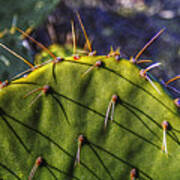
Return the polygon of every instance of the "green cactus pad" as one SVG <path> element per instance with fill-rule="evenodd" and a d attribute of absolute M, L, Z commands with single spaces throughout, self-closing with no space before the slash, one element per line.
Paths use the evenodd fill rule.
<path fill-rule="evenodd" d="M 180 178 L 179 164 L 180 156 L 180 148 L 179 144 L 180 132 L 180 121 L 178 109 L 163 87 L 156 82 L 154 82 L 161 92 L 161 94 L 157 93 L 150 83 L 139 75 L 140 69 L 129 61 L 124 59 L 116 61 L 114 57 L 98 56 L 92 57 L 84 56 L 76 61 L 71 57 L 66 57 L 63 61 L 53 65 L 51 62 L 38 69 L 35 70 L 26 77 L 13 81 L 6 87 L 0 90 L 0 107 L 1 111 L 0 140 L 0 176 L 3 180 L 22 179 L 27 180 L 38 156 L 44 159 L 42 166 L 38 167 L 33 179 L 44 180 L 56 179 L 61 180 L 79 179 L 83 180 L 107 180 L 130 179 L 130 171 L 134 168 L 138 169 L 139 179 L 175 180 Z M 112 97 L 115 93 L 120 99 L 115 104 L 114 120 L 112 122 L 109 117 L 106 129 L 104 129 L 104 122 L 107 109 Z M 162 152 L 161 148 L 163 139 L 163 129 L 161 125 L 162 121 L 168 121 L 171 127 L 167 132 L 167 141 L 168 155 Z M 75 162 L 78 145 L 78 138 L 81 133 L 86 138 L 81 148 L 80 159 L 80 163 L 75 166 Z M 24 98 L 26 94 L 37 88 L 42 88 L 45 84 L 52 88 L 45 94 L 40 90 Z M 81 76 L 98 61 L 102 61 L 103 65 L 99 67 L 95 67 L 83 77 Z M 31 102 L 40 93 L 42 93 L 38 100 L 30 106 Z"/>

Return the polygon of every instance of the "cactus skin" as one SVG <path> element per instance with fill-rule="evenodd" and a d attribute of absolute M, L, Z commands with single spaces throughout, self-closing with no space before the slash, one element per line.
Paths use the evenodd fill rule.
<path fill-rule="evenodd" d="M 100 56 L 91 57 L 85 56 L 76 61 L 71 57 L 66 57 L 64 61 L 57 63 L 54 69 L 56 77 L 56 81 L 54 80 L 52 71 L 53 63 L 49 63 L 40 68 L 36 69 L 26 77 L 13 81 L 7 86 L 0 90 L 0 114 L 1 118 L 0 133 L 0 157 L 1 161 L 0 166 L 0 178 L 7 180 L 18 179 L 27 179 L 33 167 L 37 157 L 41 156 L 45 163 L 37 169 L 33 179 L 44 180 L 59 179 L 84 179 L 89 180 L 100 179 L 130 179 L 130 173 L 133 168 L 138 169 L 139 179 L 147 179 L 170 180 L 175 180 L 180 178 L 179 163 L 180 158 L 179 153 L 180 149 L 179 145 L 180 131 L 180 119 L 178 109 L 161 85 L 155 82 L 156 86 L 160 89 L 161 94 L 158 94 L 149 83 L 139 75 L 140 70 L 136 65 L 125 59 L 122 59 L 117 62 L 114 57 Z M 108 120 L 106 129 L 104 131 L 104 121 L 107 108 L 113 94 L 117 95 L 120 100 L 116 103 L 113 121 Z M 164 121 L 168 121 L 172 128 L 167 133 L 167 138 L 168 156 L 161 151 L 163 129 L 160 124 Z M 27 107 L 40 92 L 34 93 L 26 98 L 23 98 L 26 94 L 35 89 L 43 87 L 45 85 L 49 85 L 52 91 L 42 95 L 31 107 Z M 80 164 L 74 167 L 78 145 L 77 139 L 81 133 L 86 139 L 81 148 L 80 160 Z M 103 62 L 103 66 L 94 69 L 82 78 L 82 74 L 99 60 Z"/>

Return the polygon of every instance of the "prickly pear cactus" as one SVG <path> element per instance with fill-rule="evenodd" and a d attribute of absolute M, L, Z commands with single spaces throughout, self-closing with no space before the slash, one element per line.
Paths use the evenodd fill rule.
<path fill-rule="evenodd" d="M 128 60 L 119 57 L 111 52 L 109 56 L 89 56 L 57 58 L 57 60 L 48 61 L 41 66 L 38 66 L 28 75 L 10 82 L 1 83 L 0 98 L 0 178 L 4 180 L 21 179 L 30 179 L 46 180 L 55 179 L 62 180 L 67 179 L 96 180 L 141 179 L 175 180 L 180 178 L 179 154 L 180 150 L 179 142 L 180 134 L 180 121 L 178 109 L 179 100 L 174 101 L 167 93 L 167 91 L 164 87 L 154 80 L 155 90 L 146 78 L 151 77 L 146 68 L 143 72 L 137 65 Z"/>

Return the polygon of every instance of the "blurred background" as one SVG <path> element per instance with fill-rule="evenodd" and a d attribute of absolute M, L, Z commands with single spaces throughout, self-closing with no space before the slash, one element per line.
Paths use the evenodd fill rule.
<path fill-rule="evenodd" d="M 47 46 L 58 43 L 63 46 L 67 44 L 72 44 L 71 25 L 70 21 L 74 19 L 78 40 L 78 46 L 83 48 L 85 41 L 75 13 L 76 9 L 80 14 L 89 37 L 92 41 L 93 47 L 97 52 L 99 54 L 106 54 L 110 51 L 110 47 L 116 48 L 120 47 L 121 53 L 123 57 L 128 58 L 135 55 L 145 44 L 153 36 L 162 28 L 166 28 L 165 32 L 145 51 L 141 58 L 150 59 L 156 62 L 162 62 L 162 66 L 153 71 L 154 76 L 162 80 L 168 81 L 167 80 L 179 74 L 180 74 L 180 0 L 90 0 L 63 0 L 15 0 L 17 1 L 9 0 L 0 0 L 0 41 L 19 54 L 33 63 L 36 54 L 40 52 L 40 48 L 33 43 L 22 38 L 18 32 L 12 32 L 12 25 L 15 24 L 23 30 L 28 30 L 32 37 Z M 28 66 L 7 52 L 7 51 L 0 47 L 0 82 L 11 78 L 15 75 L 29 68 Z M 180 90 L 180 80 L 172 83 L 172 86 Z M 180 95 L 172 92 L 173 97 L 177 97 Z"/>

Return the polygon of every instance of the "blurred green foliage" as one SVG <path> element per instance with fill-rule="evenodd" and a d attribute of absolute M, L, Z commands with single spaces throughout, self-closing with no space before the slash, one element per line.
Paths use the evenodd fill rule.
<path fill-rule="evenodd" d="M 23 28 L 21 29 L 25 29 L 31 26 L 35 27 L 39 26 L 43 23 L 47 16 L 49 14 L 59 1 L 60 0 L 26 0 L 20 1 L 22 0 L 17 0 L 15 1 L 11 0 L 3 1 L 5 0 L 0 0 L 0 32 L 1 32 L 5 29 L 10 29 L 12 25 L 12 21 L 14 16 L 18 17 L 17 18 L 17 26 Z M 5 50 L 1 48 L 0 49 L 0 81 L 10 78 L 9 75 L 11 75 L 11 77 L 17 73 L 22 71 L 26 68 L 27 70 L 27 65 L 20 61 L 15 57 L 11 55 Z M 1 40 L 0 38 L 0 42 L 2 42 L 15 51 L 32 62 L 33 61 L 31 56 L 27 51 L 22 45 L 19 36 L 20 36 L 19 32 L 12 35 L 8 33 Z"/>

